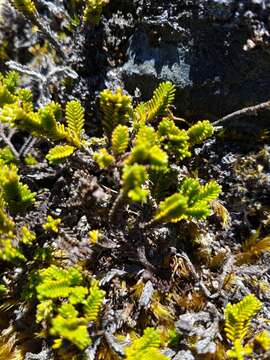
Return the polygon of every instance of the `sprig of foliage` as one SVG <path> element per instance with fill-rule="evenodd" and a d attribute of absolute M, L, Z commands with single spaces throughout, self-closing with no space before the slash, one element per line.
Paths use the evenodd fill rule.
<path fill-rule="evenodd" d="M 44 300 L 40 302 L 37 306 L 36 313 L 36 321 L 37 323 L 41 323 L 48 322 L 52 316 L 54 309 L 54 305 L 52 300 L 50 299 L 48 300 Z"/>
<path fill-rule="evenodd" d="M 227 304 L 227 305 L 224 311 L 225 323 L 225 330 L 227 338 L 232 344 L 232 348 L 226 354 L 231 358 L 235 358 L 239 360 L 244 360 L 245 355 L 248 355 L 252 353 L 252 348 L 250 344 L 243 345 L 246 336 L 249 330 L 252 319 L 261 308 L 263 304 L 252 294 L 246 296 L 243 300 L 236 304 Z"/>
<path fill-rule="evenodd" d="M 65 339 L 77 346 L 81 351 L 91 344 L 91 339 L 88 332 L 87 327 L 87 321 L 85 318 L 79 317 L 79 313 L 72 304 L 67 303 L 63 303 L 59 309 L 59 313 L 56 317 L 52 319 L 52 326 L 50 329 L 50 335 L 57 337 L 57 341 L 56 339 L 53 347 L 56 349 L 62 346 L 63 339 Z"/>
<path fill-rule="evenodd" d="M 0 106 L 6 105 L 7 104 L 11 104 L 13 103 L 15 99 L 14 97 L 5 86 L 1 86 L 0 84 Z"/>
<path fill-rule="evenodd" d="M 148 166 L 154 170 L 158 170 L 163 171 L 167 169 L 168 163 L 168 157 L 167 153 L 163 150 L 161 148 L 158 144 L 159 144 L 157 135 L 152 127 L 144 126 L 138 132 L 135 139 L 135 143 L 128 158 L 127 157 L 126 163 L 130 165 L 133 164 L 140 164 Z"/>
<path fill-rule="evenodd" d="M 85 121 L 84 114 L 84 109 L 79 101 L 73 100 L 74 101 L 69 101 L 66 105 L 66 114 L 65 114 L 68 126 L 68 129 L 74 133 L 79 139 L 81 139 L 83 131 Z"/>
<path fill-rule="evenodd" d="M 146 201 L 147 196 L 149 192 L 147 189 L 143 189 L 142 187 L 145 183 L 148 178 L 148 175 L 146 171 L 144 166 L 137 164 L 133 164 L 135 165 L 130 165 L 125 166 L 123 170 L 122 181 L 123 184 L 122 189 L 123 194 L 129 198 L 133 201 L 142 203 Z"/>
<path fill-rule="evenodd" d="M 71 156 L 76 150 L 77 149 L 73 146 L 69 145 L 57 145 L 49 150 L 48 154 L 46 155 L 46 159 L 48 160 L 50 164 L 54 165 Z"/>
<path fill-rule="evenodd" d="M 100 231 L 98 230 L 92 230 L 88 232 L 90 243 L 95 244 L 98 242 L 102 235 Z"/>
<path fill-rule="evenodd" d="M 16 118 L 26 118 L 28 113 L 31 113 L 33 110 L 32 98 L 32 94 L 30 90 L 26 89 L 19 89 L 13 93 L 8 90 L 8 85 L 5 84 L 3 80 L 0 80 L 0 122 L 8 124 L 11 126 L 14 126 L 14 122 Z M 33 120 L 35 125 L 34 118 Z M 29 119 L 25 119 L 26 121 Z"/>
<path fill-rule="evenodd" d="M 16 158 L 11 150 L 8 146 L 6 146 L 0 149 L 0 164 L 7 164 L 16 163 Z"/>
<path fill-rule="evenodd" d="M 25 261 L 27 260 L 24 250 L 26 246 L 28 247 L 33 244 L 36 239 L 36 234 L 28 229 L 26 226 L 25 226 L 20 229 L 20 232 L 15 233 L 15 228 L 7 232 L 0 231 L 0 259 L 5 262 L 14 263 Z"/>
<path fill-rule="evenodd" d="M 14 244 L 14 234 L 11 233 L 7 235 L 0 234 L 0 259 L 3 261 L 7 262 L 24 261 L 26 260 L 26 258 L 23 254 L 21 250 Z"/>
<path fill-rule="evenodd" d="M 265 330 L 263 330 L 263 331 L 256 335 L 254 339 L 255 343 L 260 345 L 259 346 L 265 351 L 269 351 L 270 349 L 270 335 L 269 331 Z"/>
<path fill-rule="evenodd" d="M 113 221 L 116 214 L 116 212 L 120 205 L 124 203 L 127 198 L 135 202 L 145 203 L 149 193 L 148 189 L 143 187 L 148 179 L 149 176 L 146 170 L 145 166 L 136 163 L 132 165 L 125 165 L 123 169 L 122 178 L 122 186 L 121 190 L 114 203 L 109 213 L 109 218 L 111 223 Z"/>
<path fill-rule="evenodd" d="M 88 322 L 89 321 L 94 322 L 97 320 L 103 300 L 105 295 L 105 291 L 104 291 L 99 288 L 98 281 L 92 280 L 91 285 L 91 287 L 89 291 L 89 295 L 85 300 L 83 303 L 83 307 L 85 316 Z"/>
<path fill-rule="evenodd" d="M 253 352 L 252 346 L 249 344 L 242 345 L 240 340 L 238 339 L 236 339 L 234 343 L 234 344 L 233 348 L 228 351 L 227 352 L 227 356 L 230 358 L 240 360 L 245 360 L 247 356 L 251 355 Z"/>
<path fill-rule="evenodd" d="M 66 141 L 67 144 L 54 146 L 49 152 L 47 156 L 48 161 L 52 164 L 56 164 L 60 162 L 64 159 L 70 156 L 78 149 L 84 146 L 83 136 L 84 118 L 84 110 L 79 101 L 74 100 L 67 103 L 65 116 L 67 122 L 67 126 L 61 123 L 62 117 L 62 111 L 61 107 L 58 103 L 52 102 L 42 107 L 37 111 L 33 111 L 32 95 L 30 90 L 26 89 L 17 89 L 18 82 L 16 73 L 12 72 L 5 76 L 0 77 L 0 121 L 13 127 L 16 127 L 21 130 L 30 132 L 33 136 L 46 138 L 52 141 Z"/>
<path fill-rule="evenodd" d="M 20 82 L 20 78 L 18 73 L 15 71 L 8 71 L 5 76 L 1 74 L 0 75 L 0 82 L 1 82 L 3 86 L 5 86 L 8 91 L 12 94 L 16 94 L 15 93 L 18 88 Z"/>
<path fill-rule="evenodd" d="M 236 339 L 243 340 L 247 334 L 252 319 L 259 310 L 261 309 L 262 305 L 260 301 L 252 294 L 247 296 L 237 304 L 227 304 L 224 312 L 225 322 L 225 330 L 227 338 L 233 343 Z"/>
<path fill-rule="evenodd" d="M 210 215 L 210 209 L 209 202 L 217 198 L 222 189 L 220 187 L 214 180 L 202 186 L 197 179 L 186 178 L 181 185 L 179 193 L 177 193 L 169 197 L 160 203 L 154 221 L 165 223 L 170 222 L 177 222 L 183 219 L 193 219 L 191 218 L 204 219 Z"/>
<path fill-rule="evenodd" d="M 105 169 L 112 165 L 115 160 L 113 156 L 110 153 L 109 155 L 108 151 L 104 148 L 93 154 L 93 158 L 98 164 L 100 168 L 101 169 Z"/>
<path fill-rule="evenodd" d="M 16 76 L 12 74 L 15 74 L 15 72 L 11 72 L 12 76 L 11 77 L 9 72 L 4 77 L 4 75 L 0 73 L 0 107 L 2 107 L 6 104 L 11 104 L 15 101 L 16 97 L 14 96 L 15 84 L 17 87 L 17 83 L 15 83 L 15 80 Z"/>
<path fill-rule="evenodd" d="M 175 85 L 168 81 L 169 82 L 162 82 L 159 86 L 154 92 L 152 99 L 145 103 L 142 103 L 137 106 L 135 110 L 135 115 L 136 121 L 140 124 L 144 124 L 147 122 L 151 123 L 155 119 L 159 117 L 168 115 L 169 107 L 174 102 L 176 88 Z"/>
<path fill-rule="evenodd" d="M 28 229 L 28 227 L 24 226 L 23 226 L 20 231 L 20 238 L 21 236 L 20 242 L 23 244 L 27 245 L 31 245 L 36 239 L 36 234 Z"/>
<path fill-rule="evenodd" d="M 262 239 L 259 239 L 260 233 L 260 226 L 244 243 L 242 247 L 243 250 L 238 254 L 237 255 L 236 259 L 238 264 L 249 263 L 259 258 L 259 256 L 265 253 L 270 251 L 270 236 L 267 236 Z"/>
<path fill-rule="evenodd" d="M 109 0 L 86 0 L 86 5 L 83 14 L 83 22 L 87 24 L 98 25 L 103 8 L 111 1 Z"/>
<path fill-rule="evenodd" d="M 7 203 L 9 208 L 13 211 L 19 211 L 24 210 L 35 203 L 35 199 L 36 193 L 30 191 L 30 190 L 26 184 L 21 183 L 20 178 L 18 174 L 18 168 L 13 164 L 9 165 L 3 165 L 0 171 L 0 189 L 2 192 L 3 200 Z"/>
<path fill-rule="evenodd" d="M 150 148 L 146 142 L 145 144 L 136 146 L 133 148 L 126 162 L 128 165 L 137 164 L 145 165 L 149 167 L 154 170 L 159 170 L 163 171 L 166 170 L 168 163 L 168 157 L 166 153 L 157 145 L 155 145 L 151 147 Z"/>
<path fill-rule="evenodd" d="M 2 191 L 0 191 L 0 234 L 6 234 L 10 232 L 13 232 L 15 225 L 14 221 L 13 220 L 8 214 L 6 210 L 6 204 L 4 200 Z"/>
<path fill-rule="evenodd" d="M 61 106 L 54 102 L 52 102 L 41 108 L 37 112 L 29 111 L 29 105 L 26 106 L 24 102 L 14 102 L 11 104 L 5 104 L 0 114 L 0 121 L 7 123 L 20 129 L 32 133 L 34 136 L 47 138 L 54 141 L 62 140 L 66 140 L 69 144 L 79 148 L 83 145 L 77 135 L 76 137 L 70 129 L 65 127 L 60 121 L 62 117 L 62 113 Z"/>
<path fill-rule="evenodd" d="M 205 121 L 200 121 L 195 124 L 188 129 L 187 133 L 189 137 L 190 143 L 193 145 L 199 144 L 206 140 L 208 138 L 212 136 L 214 132 L 214 128 L 212 124 L 207 120 L 203 120 Z"/>
<path fill-rule="evenodd" d="M 57 233 L 59 232 L 59 226 L 61 222 L 61 219 L 59 218 L 54 218 L 50 215 L 48 215 L 46 223 L 43 224 L 43 228 L 48 231 L 51 231 Z"/>
<path fill-rule="evenodd" d="M 85 293 L 82 286 L 83 278 L 81 273 L 78 269 L 74 267 L 67 269 L 62 269 L 54 265 L 52 265 L 48 268 L 40 270 L 39 275 L 39 283 L 36 288 L 38 300 L 43 300 L 59 298 L 66 298 L 70 297 L 75 296 L 81 292 Z"/>
<path fill-rule="evenodd" d="M 59 123 L 62 113 L 60 105 L 54 102 L 51 102 L 44 107 L 39 109 L 38 114 L 39 118 L 38 119 L 38 125 L 36 131 L 36 135 L 47 137 L 52 140 L 61 140 L 66 138 L 68 141 L 68 137 L 72 137 L 68 129 L 65 128 L 63 124 Z M 77 138 L 76 141 L 77 143 Z"/>
<path fill-rule="evenodd" d="M 179 129 L 175 124 L 173 120 L 168 118 L 164 118 L 159 124 L 158 129 L 158 133 L 159 139 L 163 144 L 165 150 L 172 154 L 176 155 L 177 159 L 182 160 L 187 157 L 191 157 L 189 138 L 187 131 Z"/>
<path fill-rule="evenodd" d="M 123 125 L 127 125 L 132 115 L 133 110 L 132 105 L 131 97 L 124 94 L 122 89 L 119 88 L 114 92 L 108 89 L 104 90 L 100 93 L 100 105 L 101 111 L 103 115 L 102 119 L 102 123 L 104 130 L 105 134 L 110 137 L 113 131 L 119 124 Z"/>
<path fill-rule="evenodd" d="M 101 306 L 105 295 L 104 291 L 100 289 L 97 281 L 92 280 L 89 290 L 84 284 L 84 279 L 82 273 L 78 268 L 74 267 L 66 269 L 62 269 L 52 264 L 50 267 L 39 271 L 39 282 L 36 288 L 38 299 L 41 301 L 37 308 L 36 318 L 37 322 L 43 322 L 44 320 L 50 324 L 50 334 L 56 338 L 54 345 L 55 349 L 61 347 L 64 339 L 75 345 L 82 350 L 91 344 L 91 339 L 88 330 L 88 323 L 97 321 Z M 60 299 L 65 300 L 59 307 L 58 303 Z"/>
<path fill-rule="evenodd" d="M 112 134 L 112 150 L 115 155 L 119 155 L 125 153 L 128 147 L 129 141 L 129 134 L 128 127 L 124 125 L 118 125 L 114 130 Z"/>
<path fill-rule="evenodd" d="M 161 340 L 159 331 L 152 328 L 145 328 L 143 336 L 133 341 L 133 342 L 130 346 L 126 348 L 125 353 L 127 360 L 164 360 L 169 359 L 164 355 L 162 355 L 159 351 L 161 344 Z"/>
<path fill-rule="evenodd" d="M 17 10 L 25 15 L 32 17 L 36 15 L 37 11 L 36 7 L 33 1 L 31 0 L 13 0 L 12 2 L 14 6 Z"/>
<path fill-rule="evenodd" d="M 30 231 L 28 227 L 24 226 L 19 229 L 16 228 L 16 225 L 12 217 L 7 213 L 6 204 L 5 200 L 4 200 L 2 191 L 0 191 L 0 258 L 2 261 L 9 262 L 26 261 L 26 257 L 22 250 L 21 245 L 30 245 L 34 242 L 36 238 L 36 234 L 34 232 Z"/>

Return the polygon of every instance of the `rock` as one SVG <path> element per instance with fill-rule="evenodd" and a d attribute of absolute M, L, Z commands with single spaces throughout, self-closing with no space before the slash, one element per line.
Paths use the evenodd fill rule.
<path fill-rule="evenodd" d="M 184 351 L 183 349 L 181 352 L 180 350 L 177 354 L 173 359 L 174 360 L 195 360 L 195 358 L 192 354 L 190 350 Z"/>
<path fill-rule="evenodd" d="M 197 313 L 186 313 L 180 316 L 178 321 L 175 323 L 176 329 L 177 332 L 181 334 L 183 332 L 187 332 L 193 335 L 194 334 L 198 335 L 198 332 L 201 332 L 201 327 L 200 323 L 206 323 L 210 321 L 210 317 L 208 312 L 201 311 Z"/>
<path fill-rule="evenodd" d="M 138 87 L 141 91 L 143 100 L 149 98 L 159 82 L 166 80 L 173 81 L 177 87 L 176 104 L 179 115 L 192 119 L 205 118 L 216 119 L 238 109 L 268 100 L 269 96 L 270 74 L 270 55 L 268 49 L 268 42 L 270 37 L 268 32 L 267 17 L 270 13 L 270 6 L 265 1 L 253 0 L 248 1 L 228 0 L 197 0 L 190 1 L 162 0 L 119 0 L 113 2 L 112 8 L 107 9 L 108 17 L 113 8 L 119 14 L 115 19 L 120 25 L 124 40 L 116 45 L 125 51 L 124 60 L 117 68 L 118 74 L 123 81 L 128 91 L 133 94 Z M 125 22 L 120 18 L 130 18 L 131 13 L 133 18 L 126 30 L 122 27 Z M 110 25 L 114 27 L 116 34 L 117 24 L 112 21 Z M 253 48 L 248 50 L 248 44 L 252 44 Z"/>
<path fill-rule="evenodd" d="M 177 88 L 176 99 L 177 115 L 193 120 L 205 118 L 215 120 L 234 111 L 269 100 L 270 70 L 270 27 L 269 23 L 270 11 L 270 2 L 265 0 L 113 0 L 105 9 L 99 26 L 94 28 L 77 29 L 66 43 L 68 54 L 68 65 L 79 74 L 79 79 L 70 85 L 61 85 L 56 95 L 63 104 L 69 99 L 80 98 L 84 106 L 90 110 L 86 115 L 90 125 L 87 131 L 96 135 L 101 127 L 94 106 L 99 91 L 107 87 L 125 86 L 126 90 L 140 100 L 146 100 L 151 96 L 154 88 L 162 81 L 169 80 L 175 83 Z M 4 24 L 0 22 L 0 42 L 5 38 L 12 47 L 7 49 L 8 54 L 15 54 L 18 61 L 24 64 L 30 62 L 31 54 L 26 54 L 26 49 L 37 40 L 32 36 L 27 22 L 6 5 L 1 12 L 6 14 Z M 256 124 L 258 118 L 249 118 L 247 122 Z M 261 116 L 269 118 L 269 111 Z M 258 120 L 262 126 L 266 126 L 263 120 Z M 5 67 L 2 61 L 0 65 L 2 71 Z M 54 30 L 59 30 L 53 21 Z"/>

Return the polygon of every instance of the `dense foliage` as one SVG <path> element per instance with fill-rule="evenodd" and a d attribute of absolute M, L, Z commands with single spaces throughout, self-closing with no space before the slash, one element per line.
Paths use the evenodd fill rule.
<path fill-rule="evenodd" d="M 260 225 L 233 255 L 228 246 L 221 249 L 218 239 L 229 234 L 231 217 L 225 206 L 226 191 L 206 169 L 211 160 L 204 156 L 216 137 L 225 136 L 209 120 L 187 121 L 173 114 L 177 87 L 170 81 L 160 82 L 150 99 L 140 102 L 121 87 L 107 88 L 97 92 L 96 100 L 91 111 L 84 103 L 84 98 L 60 97 L 53 87 L 69 89 L 79 76 L 70 66 L 61 38 L 71 39 L 76 31 L 91 32 L 100 22 L 109 0 L 69 1 L 64 10 L 64 29 L 52 29 L 44 18 L 54 17 L 54 6 L 29 0 L 12 0 L 6 6 L 39 32 L 46 41 L 45 49 L 41 49 L 41 43 L 36 44 L 36 51 L 57 64 L 45 76 L 36 63 L 28 67 L 12 60 L 7 63 L 12 70 L 5 69 L 0 75 L 0 313 L 0 358 L 13 360 L 28 359 L 96 359 L 100 360 L 199 359 L 205 360 L 267 358 L 270 350 L 269 315 L 266 311 L 263 320 L 255 315 L 264 309 L 264 304 L 244 286 L 246 267 L 255 263 L 270 250 L 270 241 Z M 253 286 L 266 287 L 257 294 L 261 300 L 263 291 L 269 294 L 269 285 L 259 281 Z M 95 120 L 99 124 L 96 132 L 93 126 Z M 254 318 L 260 324 L 254 327 Z"/>

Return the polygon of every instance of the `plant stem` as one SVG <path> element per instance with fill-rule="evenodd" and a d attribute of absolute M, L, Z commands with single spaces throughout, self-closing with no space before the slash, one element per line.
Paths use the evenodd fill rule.
<path fill-rule="evenodd" d="M 122 191 L 121 191 L 116 198 L 109 213 L 109 222 L 112 224 L 117 214 L 117 212 L 120 207 L 125 201 L 126 196 L 124 192 Z"/>
<path fill-rule="evenodd" d="M 154 218 L 148 222 L 141 224 L 140 227 L 142 230 L 146 230 L 147 228 L 147 230 L 151 228 L 159 225 L 160 224 L 159 221 Z"/>
<path fill-rule="evenodd" d="M 193 277 L 199 286 L 200 286 L 201 290 L 206 298 L 210 299 L 214 299 L 220 296 L 220 294 L 219 292 L 212 294 L 211 293 L 200 278 L 200 277 L 196 271 L 194 266 L 188 256 L 183 250 L 180 254 L 178 254 L 181 258 L 185 260 L 188 267 Z"/>
<path fill-rule="evenodd" d="M 216 126 L 220 125 L 225 122 L 244 115 L 257 115 L 258 112 L 268 109 L 269 111 L 270 107 L 270 101 L 266 101 L 268 102 L 261 103 L 257 105 L 249 107 L 244 108 L 236 111 L 223 117 L 220 119 L 214 122 L 213 123 L 214 126 Z"/>
<path fill-rule="evenodd" d="M 40 31 L 49 41 L 56 51 L 58 55 L 59 55 L 64 59 L 66 59 L 66 56 L 62 49 L 61 45 L 53 34 L 50 28 L 40 17 L 37 11 L 33 14 L 33 13 L 30 14 L 26 12 L 22 12 L 26 19 L 27 19 L 32 23 L 37 26 Z M 9 0 L 9 4 L 13 7 L 13 5 L 12 0 Z"/>
<path fill-rule="evenodd" d="M 20 160 L 20 156 L 19 154 L 8 137 L 5 135 L 4 130 L 1 125 L 0 130 L 0 138 L 2 138 L 3 142 L 10 148 L 16 159 L 17 160 L 19 161 Z"/>
<path fill-rule="evenodd" d="M 58 55 L 62 57 L 64 59 L 66 59 L 66 56 L 62 49 L 62 47 L 61 45 L 53 34 L 51 30 L 48 25 L 43 22 L 37 15 L 34 19 L 35 24 L 39 29 L 43 35 L 47 38 L 56 51 Z"/>

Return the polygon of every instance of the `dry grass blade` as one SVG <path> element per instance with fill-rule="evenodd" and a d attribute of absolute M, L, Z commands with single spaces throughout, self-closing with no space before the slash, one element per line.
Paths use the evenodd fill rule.
<path fill-rule="evenodd" d="M 16 332 L 14 332 L 14 330 L 10 325 L 10 327 L 2 331 L 0 341 L 0 359 L 19 360 L 23 360 L 24 358 L 23 351 L 17 347 L 17 341 Z"/>
<path fill-rule="evenodd" d="M 244 251 L 238 254 L 237 257 L 237 264 L 241 264 L 253 262 L 254 260 L 258 259 L 259 256 L 266 252 L 270 252 L 270 236 L 269 236 L 257 241 L 255 240 L 254 242 L 254 238 L 249 239 L 244 245 L 243 247 Z"/>

